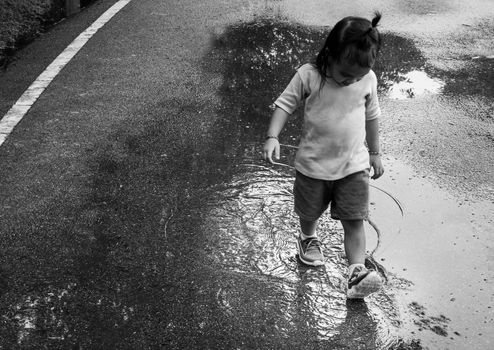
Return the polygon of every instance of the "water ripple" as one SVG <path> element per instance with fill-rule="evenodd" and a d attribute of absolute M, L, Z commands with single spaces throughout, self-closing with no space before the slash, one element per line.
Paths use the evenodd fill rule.
<path fill-rule="evenodd" d="M 210 245 L 215 247 L 211 256 L 216 266 L 222 266 L 223 270 L 257 281 L 265 281 L 275 291 L 275 297 L 266 294 L 265 307 L 276 312 L 279 318 L 274 327 L 285 337 L 290 337 L 295 330 L 305 327 L 315 334 L 318 341 L 334 344 L 340 341 L 344 344 L 356 344 L 364 338 L 367 348 L 387 348 L 396 342 L 394 329 L 398 326 L 398 311 L 393 299 L 383 291 L 370 298 L 368 303 L 348 304 L 345 293 L 346 270 L 347 264 L 343 248 L 342 229 L 339 223 L 324 215 L 321 219 L 318 230 L 325 252 L 325 265 L 319 268 L 310 268 L 299 262 L 296 256 L 296 236 L 298 232 L 298 218 L 293 212 L 293 172 L 287 168 L 266 166 L 245 162 L 231 182 L 225 185 L 215 193 L 209 203 L 207 216 L 218 235 L 212 233 Z M 238 318 L 242 307 L 239 303 L 236 287 L 228 285 L 217 291 L 217 303 L 227 317 Z M 359 325 L 357 332 L 349 330 L 357 324 Z"/>

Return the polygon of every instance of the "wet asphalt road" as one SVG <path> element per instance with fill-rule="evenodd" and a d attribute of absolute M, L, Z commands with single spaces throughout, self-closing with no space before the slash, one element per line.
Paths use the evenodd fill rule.
<path fill-rule="evenodd" d="M 292 161 L 301 119 L 294 117 L 283 134 L 283 166 L 269 167 L 258 159 L 272 103 L 292 75 L 295 67 L 310 59 L 336 19 L 356 11 L 345 4 L 334 10 L 329 2 L 308 1 L 302 10 L 298 1 L 133 1 L 92 38 L 48 88 L 0 149 L 0 296 L 0 349 L 464 349 L 489 349 L 493 341 L 493 260 L 493 147 L 492 20 L 493 6 L 483 1 L 468 3 L 423 2 L 416 6 L 403 2 L 378 1 L 371 7 L 361 3 L 356 14 L 369 16 L 374 8 L 382 9 L 385 46 L 377 68 L 384 115 L 382 130 L 388 175 L 372 189 L 372 225 L 368 225 L 370 263 L 381 271 L 387 282 L 384 290 L 363 303 L 347 303 L 342 290 L 345 268 L 339 224 L 325 217 L 320 230 L 328 261 L 322 269 L 308 269 L 297 261 L 293 236 L 297 231 L 297 219 L 292 212 Z M 23 51 L 0 77 L 0 111 L 2 116 L 51 60 L 114 1 L 100 0 L 82 13 L 62 23 Z"/>

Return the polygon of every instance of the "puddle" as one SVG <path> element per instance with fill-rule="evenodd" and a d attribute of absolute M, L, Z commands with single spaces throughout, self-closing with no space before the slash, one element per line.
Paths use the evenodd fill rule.
<path fill-rule="evenodd" d="M 368 262 L 376 265 L 386 279 L 385 288 L 364 303 L 347 302 L 344 292 L 346 265 L 343 249 L 341 225 L 326 215 L 321 218 L 319 233 L 326 255 L 325 265 L 319 269 L 308 268 L 298 261 L 296 255 L 295 237 L 298 231 L 298 219 L 293 212 L 293 170 L 290 165 L 293 160 L 293 148 L 283 147 L 281 163 L 289 166 L 267 166 L 258 159 L 255 147 L 251 147 L 237 167 L 230 181 L 214 187 L 213 191 L 202 198 L 202 207 L 194 209 L 188 214 L 202 219 L 201 230 L 206 238 L 203 242 L 208 268 L 221 276 L 214 283 L 216 294 L 215 300 L 227 323 L 248 328 L 253 335 L 261 332 L 278 341 L 283 339 L 292 345 L 298 339 L 309 338 L 320 346 L 346 346 L 350 348 L 385 349 L 422 349 L 422 340 L 432 338 L 420 333 L 428 332 L 442 338 L 457 339 L 459 332 L 451 327 L 449 318 L 417 300 L 404 302 L 400 299 L 416 286 L 402 276 L 405 269 L 397 271 L 394 266 L 400 266 L 388 253 L 394 243 L 398 243 L 402 234 L 408 234 L 407 222 L 410 208 L 400 202 L 385 185 L 374 185 L 371 189 L 371 217 L 378 230 L 366 224 L 369 247 L 377 255 Z M 398 161 L 391 163 L 391 180 L 401 183 L 407 175 Z M 386 266 L 393 266 L 392 270 L 386 272 Z"/>
<path fill-rule="evenodd" d="M 492 301 L 491 289 L 492 271 L 486 263 L 492 255 L 489 241 L 489 237 L 493 224 L 494 206 L 492 201 L 481 200 L 477 201 L 462 197 L 456 197 L 423 177 L 416 176 L 416 171 L 410 166 L 390 157 L 383 159 L 387 169 L 387 175 L 379 180 L 379 185 L 401 200 L 404 210 L 403 218 L 399 222 L 390 215 L 389 206 L 383 201 L 373 207 L 376 222 L 383 232 L 379 247 L 375 253 L 376 259 L 388 267 L 388 272 L 398 275 L 414 283 L 406 288 L 401 298 L 400 308 L 405 328 L 411 329 L 426 343 L 439 348 L 449 346 L 464 347 L 473 337 L 478 344 L 488 344 L 492 338 L 486 334 L 492 320 L 492 311 L 487 307 Z M 471 329 L 471 324 L 477 324 L 476 330 Z M 468 318 L 464 315 L 468 308 Z M 436 337 L 444 337 L 443 341 Z"/>
<path fill-rule="evenodd" d="M 339 223 L 325 216 L 321 219 L 318 230 L 326 255 L 325 265 L 317 269 L 305 267 L 296 257 L 296 236 L 298 232 L 298 219 L 293 212 L 293 172 L 290 168 L 278 166 L 270 167 L 255 159 L 258 153 L 251 155 L 249 164 L 241 164 L 235 177 L 220 190 L 214 193 L 211 198 L 204 198 L 211 210 L 202 214 L 208 221 L 205 232 L 208 239 L 205 248 L 212 259 L 211 267 L 229 276 L 220 284 L 217 294 L 217 302 L 230 324 L 257 322 L 254 316 L 262 309 L 275 316 L 271 323 L 264 326 L 270 337 L 286 339 L 290 344 L 303 334 L 311 334 L 320 346 L 332 346 L 344 344 L 352 348 L 388 348 L 402 341 L 393 331 L 400 324 L 396 305 L 386 292 L 376 294 L 365 303 L 347 302 L 345 292 L 346 270 L 347 266 L 342 241 L 342 229 Z M 274 297 L 267 291 L 264 298 L 255 302 L 238 296 L 243 287 L 230 283 L 230 279 L 239 279 L 250 281 L 250 288 L 276 290 Z M 282 157 L 282 161 L 288 162 L 287 157 Z M 370 235 L 377 234 L 368 229 Z"/>
<path fill-rule="evenodd" d="M 441 94 L 443 90 L 445 83 L 438 78 L 431 77 L 428 71 L 426 59 L 411 39 L 394 34 L 385 32 L 383 35 L 383 43 L 382 48 L 374 69 L 378 78 L 378 89 L 381 96 L 386 96 L 393 99 L 406 99 L 418 97 L 427 94 Z"/>
<path fill-rule="evenodd" d="M 391 86 L 388 93 L 388 97 L 395 99 L 404 99 L 417 97 L 426 94 L 441 94 L 445 84 L 438 79 L 434 79 L 428 76 L 427 73 L 420 71 L 412 71 L 399 76 L 400 82 L 393 84 L 388 84 Z"/>

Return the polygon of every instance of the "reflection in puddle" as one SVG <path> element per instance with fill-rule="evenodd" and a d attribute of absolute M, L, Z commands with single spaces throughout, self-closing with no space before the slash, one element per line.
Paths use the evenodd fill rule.
<path fill-rule="evenodd" d="M 397 83 L 391 84 L 388 94 L 391 99 L 401 99 L 412 98 L 426 94 L 440 94 L 445 84 L 440 80 L 431 78 L 423 71 L 414 70 L 404 74 L 399 74 L 398 76 Z"/>

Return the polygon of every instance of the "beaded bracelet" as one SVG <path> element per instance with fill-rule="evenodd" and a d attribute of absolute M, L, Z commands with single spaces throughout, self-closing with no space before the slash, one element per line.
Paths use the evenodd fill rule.
<path fill-rule="evenodd" d="M 369 155 L 381 155 L 381 153 L 377 151 L 369 151 L 371 150 L 368 151 Z"/>
<path fill-rule="evenodd" d="M 267 137 L 266 135 L 266 140 L 270 139 L 274 139 L 278 140 L 278 137 L 273 135 L 268 135 Z"/>

